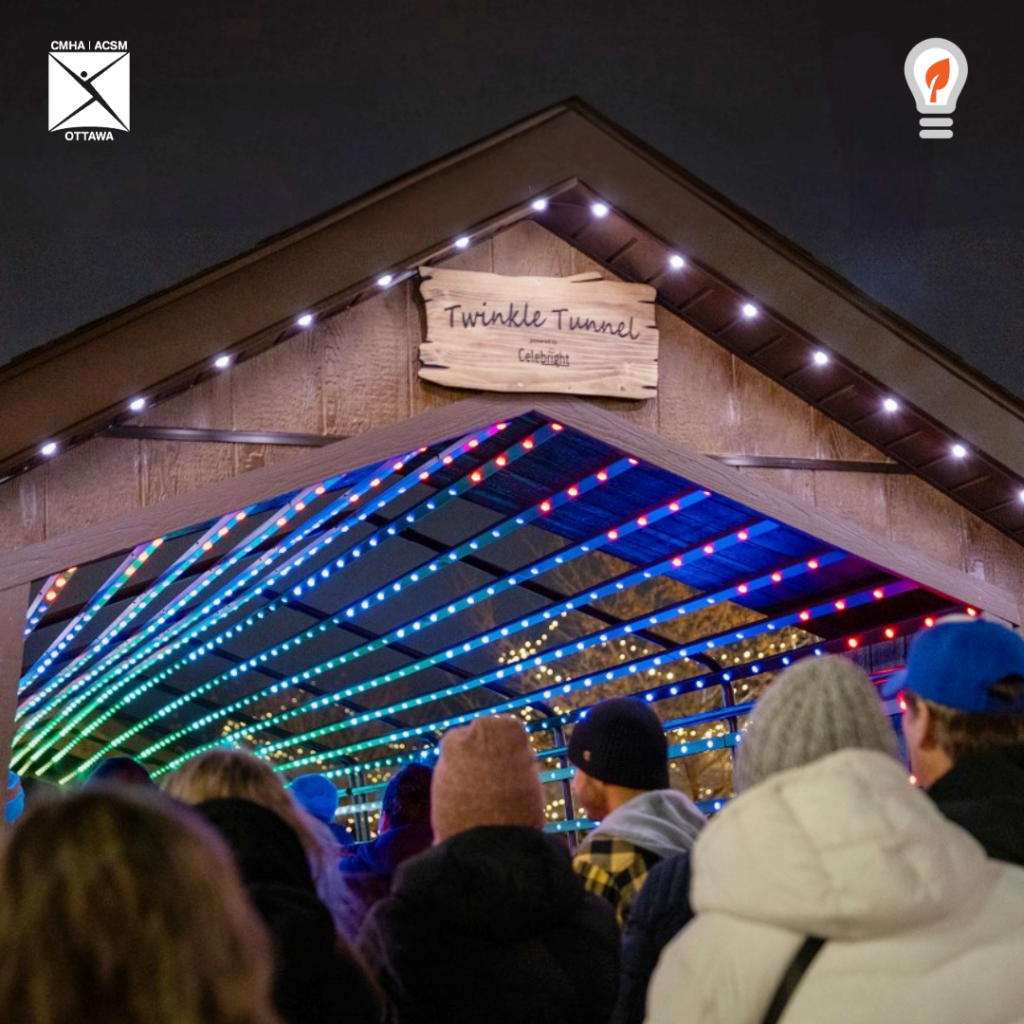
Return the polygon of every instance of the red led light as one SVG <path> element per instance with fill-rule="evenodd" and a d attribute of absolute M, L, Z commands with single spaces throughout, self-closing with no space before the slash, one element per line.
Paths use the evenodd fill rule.
<path fill-rule="evenodd" d="M 444 465 L 450 465 L 453 461 L 453 456 L 447 455 L 443 457 L 442 461 Z"/>
<path fill-rule="evenodd" d="M 542 512 L 549 512 L 552 506 L 550 502 L 545 500 L 541 503 L 539 507 Z"/>
<path fill-rule="evenodd" d="M 614 529 L 608 531 L 607 535 L 608 539 L 613 540 L 618 539 L 618 531 Z"/>
<path fill-rule="evenodd" d="M 51 589 L 47 593 L 45 597 L 48 602 L 54 601 L 58 595 L 56 591 Z"/>
<path fill-rule="evenodd" d="M 816 570 L 819 566 L 819 562 L 815 559 L 811 559 L 807 564 L 809 569 Z"/>
<path fill-rule="evenodd" d="M 846 604 L 844 600 L 840 599 L 835 602 L 835 608 L 840 611 L 845 610 Z"/>
<path fill-rule="evenodd" d="M 375 478 L 371 480 L 371 487 L 375 488 L 379 486 L 381 482 L 379 478 Z"/>
<path fill-rule="evenodd" d="M 746 531 L 740 531 L 737 535 L 738 541 L 746 541 L 750 535 Z"/>
<path fill-rule="evenodd" d="M 522 443 L 524 448 L 528 450 L 532 449 L 534 446 L 534 442 L 532 438 L 526 438 Z"/>
<path fill-rule="evenodd" d="M 884 596 L 884 590 L 880 589 L 876 589 L 872 592 L 875 599 L 882 599 Z"/>
<path fill-rule="evenodd" d="M 322 496 L 326 492 L 326 488 L 322 485 L 318 485 L 315 489 L 315 494 L 318 496 Z M 401 464 L 398 464 L 398 468 L 401 468 Z"/>
<path fill-rule="evenodd" d="M 227 535 L 228 531 L 228 527 L 222 527 L 218 532 L 218 536 L 223 537 Z M 142 557 L 148 557 L 147 555 Z"/>
<path fill-rule="evenodd" d="M 801 621 L 808 621 L 810 618 L 810 612 L 806 610 L 799 612 L 799 617 Z"/>
<path fill-rule="evenodd" d="M 628 460 L 629 464 L 634 466 L 638 465 L 638 460 L 632 457 L 629 457 Z"/>
<path fill-rule="evenodd" d="M 683 564 L 683 559 L 681 556 L 677 556 L 672 559 L 672 563 L 673 567 L 680 568 Z"/>
<path fill-rule="evenodd" d="M 967 607 L 965 610 L 967 615 L 972 617 L 976 617 L 978 615 L 978 611 L 972 607 Z"/>
<path fill-rule="evenodd" d="M 896 630 L 891 627 L 887 627 L 884 631 L 884 636 L 888 639 L 894 639 L 896 635 Z"/>
<path fill-rule="evenodd" d="M 478 446 L 479 442 L 477 439 L 473 439 L 468 442 L 468 447 L 472 449 Z"/>
<path fill-rule="evenodd" d="M 678 503 L 674 502 L 669 505 L 670 511 L 674 513 L 679 511 L 680 507 Z"/>
<path fill-rule="evenodd" d="M 125 571 L 125 575 L 128 576 L 134 575 L 137 570 L 136 566 L 133 565 L 128 567 Z"/>
<path fill-rule="evenodd" d="M 402 470 L 404 464 L 400 461 L 393 464 L 393 470 L 398 471 Z M 319 490 L 318 493 L 322 493 Z"/>
<path fill-rule="evenodd" d="M 275 524 L 279 527 L 284 527 L 287 523 L 287 519 L 284 517 L 279 517 Z"/>
<path fill-rule="evenodd" d="M 504 455 L 500 455 L 495 460 L 496 464 L 500 467 L 504 467 L 507 463 L 507 459 Z"/>
<path fill-rule="evenodd" d="M 559 431 L 563 430 L 563 426 L 558 423 L 552 423 L 551 426 L 553 431 Z"/>
<path fill-rule="evenodd" d="M 898 696 L 898 706 L 902 712 L 907 712 L 907 704 L 905 699 L 902 694 Z"/>
<path fill-rule="evenodd" d="M 478 482 L 482 480 L 483 475 L 480 470 L 475 470 L 470 477 L 473 482 Z"/>
<path fill-rule="evenodd" d="M 740 584 L 737 588 L 738 593 L 744 594 L 748 593 L 749 587 L 745 584 Z"/>
<path fill-rule="evenodd" d="M 599 471 L 597 474 L 597 479 L 602 482 L 606 482 L 608 479 L 608 475 L 606 471 Z"/>
<path fill-rule="evenodd" d="M 642 516 L 637 519 L 637 525 L 641 527 L 648 525 L 648 521 L 646 517 Z"/>
<path fill-rule="evenodd" d="M 771 575 L 772 582 L 777 583 L 782 581 L 782 575 L 780 572 L 776 572 Z"/>
<path fill-rule="evenodd" d="M 709 555 L 713 554 L 715 549 L 713 544 L 708 544 L 704 546 L 703 550 L 705 554 Z"/>
<path fill-rule="evenodd" d="M 908 777 L 908 781 L 910 785 L 915 786 L 918 784 L 918 777 L 914 774 L 909 774 Z"/>
<path fill-rule="evenodd" d="M 925 628 L 930 628 L 934 626 L 935 620 L 931 617 L 926 617 L 924 621 Z"/>
<path fill-rule="evenodd" d="M 59 576 L 55 582 L 55 586 L 59 589 L 64 587 L 67 582 L 67 578 L 63 576 Z"/>
<path fill-rule="evenodd" d="M 710 490 L 704 490 L 703 492 L 704 496 L 710 497 L 712 493 Z"/>
<path fill-rule="evenodd" d="M 428 471 L 421 471 L 418 478 L 422 481 L 426 481 L 429 478 L 430 474 Z"/>
<path fill-rule="evenodd" d="M 847 641 L 847 646 L 851 649 L 856 649 L 859 645 L 859 640 L 854 637 L 850 637 Z"/>
<path fill-rule="evenodd" d="M 568 489 L 567 493 L 569 497 L 574 498 L 578 496 L 579 492 L 577 487 L 573 486 Z"/>
<path fill-rule="evenodd" d="M 497 430 L 501 431 L 507 428 L 507 423 L 501 422 L 496 425 Z"/>
<path fill-rule="evenodd" d="M 211 550 L 213 545 L 211 541 L 205 541 L 201 548 L 205 551 Z"/>
<path fill-rule="evenodd" d="M 247 517 L 247 513 L 243 511 L 239 511 L 235 517 L 236 521 L 241 522 Z"/>
<path fill-rule="evenodd" d="M 358 494 L 352 494 L 349 499 L 350 503 L 355 503 L 359 501 L 360 497 Z"/>

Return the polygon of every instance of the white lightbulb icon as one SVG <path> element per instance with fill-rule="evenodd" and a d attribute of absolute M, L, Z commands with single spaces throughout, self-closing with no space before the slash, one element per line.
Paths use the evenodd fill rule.
<path fill-rule="evenodd" d="M 953 43 L 940 37 L 922 41 L 912 48 L 905 61 L 904 69 L 906 81 L 915 98 L 919 113 L 930 115 L 949 115 L 955 110 L 956 101 L 967 77 L 968 67 L 964 53 Z M 951 116 L 929 116 L 921 118 L 920 138 L 948 139 L 953 137 Z"/>

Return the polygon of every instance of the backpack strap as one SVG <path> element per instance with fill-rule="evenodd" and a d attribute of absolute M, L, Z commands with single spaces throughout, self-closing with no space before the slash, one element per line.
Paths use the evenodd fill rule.
<path fill-rule="evenodd" d="M 810 965 L 827 940 L 816 936 L 809 936 L 794 956 L 781 980 L 761 1024 L 776 1024 L 781 1018 L 785 1008 Z"/>

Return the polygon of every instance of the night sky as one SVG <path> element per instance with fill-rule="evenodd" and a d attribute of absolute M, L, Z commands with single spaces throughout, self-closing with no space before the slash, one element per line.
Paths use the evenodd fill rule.
<path fill-rule="evenodd" d="M 1004 386 L 1024 397 L 1024 286 L 1024 99 L 1018 6 L 958 2 L 826 4 L 800 0 L 685 2 L 404 2 L 357 4 L 271 0 L 161 4 L 4 0 L 2 11 L 0 190 L 0 362 L 249 248 L 255 243 L 569 96 L 579 96 L 766 222 Z M 131 54 L 131 132 L 106 143 L 69 142 L 47 131 L 47 56 L 52 39 L 127 39 Z M 903 77 L 903 60 L 913 44 L 932 36 L 948 37 L 963 49 L 971 70 L 954 115 L 953 141 L 918 139 L 918 113 Z"/>

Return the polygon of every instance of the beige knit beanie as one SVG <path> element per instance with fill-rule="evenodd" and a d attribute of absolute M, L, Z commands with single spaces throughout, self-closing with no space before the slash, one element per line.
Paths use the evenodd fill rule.
<path fill-rule="evenodd" d="M 510 716 L 479 717 L 469 725 L 451 730 L 442 739 L 440 757 L 435 769 L 431 789 L 431 820 L 436 842 L 440 842 L 456 834 L 483 825 L 515 825 L 539 828 L 544 824 L 543 796 L 536 759 L 521 722 Z"/>
<path fill-rule="evenodd" d="M 885 714 L 874 686 L 862 670 L 846 658 L 835 656 L 811 657 L 804 659 L 783 672 L 771 683 L 752 711 L 746 731 L 736 752 L 734 782 L 737 793 L 747 789 L 774 773 L 802 766 L 840 750 L 850 748 L 876 750 L 897 757 L 898 745 L 892 724 Z"/>

